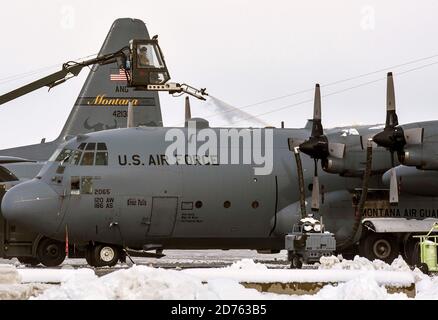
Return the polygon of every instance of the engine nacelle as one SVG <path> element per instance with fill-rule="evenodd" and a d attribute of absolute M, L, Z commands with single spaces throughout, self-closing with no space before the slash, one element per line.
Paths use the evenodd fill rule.
<path fill-rule="evenodd" d="M 399 181 L 399 186 L 402 193 L 407 193 L 415 195 L 431 197 L 438 197 L 438 171 L 431 171 L 419 170 L 414 167 L 404 166 L 397 166 L 396 169 L 396 174 Z M 390 182 L 390 172 L 388 171 L 383 175 L 382 179 L 383 185 L 389 186 Z"/>
<path fill-rule="evenodd" d="M 329 173 L 339 174 L 343 176 L 359 177 L 363 175 L 363 168 L 358 168 L 356 164 L 344 158 L 342 159 L 328 156 L 322 163 L 323 170 Z"/>
<path fill-rule="evenodd" d="M 413 145 L 406 147 L 403 154 L 399 157 L 401 163 L 407 166 L 414 166 L 419 169 L 426 170 L 438 170 L 438 154 L 435 150 L 438 145 L 434 144 L 434 146 L 422 144 L 423 145 Z"/>

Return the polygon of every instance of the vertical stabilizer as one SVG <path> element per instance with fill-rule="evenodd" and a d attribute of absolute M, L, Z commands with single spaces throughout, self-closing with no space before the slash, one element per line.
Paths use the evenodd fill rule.
<path fill-rule="evenodd" d="M 64 140 L 81 133 L 93 132 L 102 130 L 127 127 L 128 104 L 131 100 L 134 107 L 134 126 L 144 125 L 149 126 L 162 126 L 162 119 L 158 93 L 156 92 L 136 91 L 131 88 L 127 88 L 125 74 L 118 69 L 116 63 L 105 65 L 95 65 L 90 72 L 58 139 Z M 149 39 L 148 31 L 143 21 L 136 19 L 125 18 L 114 21 L 98 55 L 112 53 L 128 45 L 131 39 Z"/>

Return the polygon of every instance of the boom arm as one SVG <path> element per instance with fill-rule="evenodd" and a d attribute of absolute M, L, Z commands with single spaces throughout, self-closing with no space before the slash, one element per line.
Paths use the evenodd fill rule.
<path fill-rule="evenodd" d="M 126 59 L 126 56 L 124 52 L 125 48 L 123 48 L 115 53 L 104 55 L 91 59 L 80 62 L 70 62 L 64 63 L 61 70 L 16 89 L 0 96 L 0 105 L 15 99 L 45 86 L 49 87 L 49 90 L 54 87 L 79 74 L 83 68 L 95 64 L 106 64 L 113 63 L 118 61 L 123 62 L 119 59 Z"/>

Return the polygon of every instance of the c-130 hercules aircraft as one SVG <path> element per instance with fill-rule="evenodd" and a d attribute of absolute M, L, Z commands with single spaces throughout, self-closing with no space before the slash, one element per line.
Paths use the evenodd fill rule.
<path fill-rule="evenodd" d="M 437 167 L 434 155 L 426 150 L 434 149 L 435 121 L 399 126 L 397 121 L 392 74 L 388 74 L 387 93 L 387 118 L 385 127 L 363 126 L 323 130 L 321 122 L 321 107 L 319 85 L 315 91 L 314 118 L 304 129 L 210 128 L 207 120 L 197 118 L 187 119 L 185 128 L 168 128 L 141 126 L 76 135 L 59 147 L 34 179 L 21 183 L 7 191 L 2 202 L 2 213 L 10 223 L 19 224 L 60 242 L 68 237 L 69 241 L 86 250 L 87 263 L 94 266 L 114 265 L 123 255 L 123 247 L 138 250 L 187 249 L 254 249 L 275 252 L 284 248 L 284 236 L 309 212 L 335 234 L 339 252 L 354 252 L 357 245 L 362 256 L 390 261 L 402 252 L 408 259 L 413 256 L 412 234 L 428 230 L 436 217 L 434 191 L 417 188 L 419 183 L 431 184 L 434 180 L 424 178 L 424 170 L 430 170 L 430 176 L 435 175 Z M 134 60 L 130 60 L 127 78 L 132 77 Z M 312 197 L 305 197 L 306 187 L 312 190 Z M 297 166 L 295 159 L 302 159 L 302 169 Z M 318 175 L 319 159 L 324 170 Z M 195 97 L 204 92 L 194 90 Z"/>

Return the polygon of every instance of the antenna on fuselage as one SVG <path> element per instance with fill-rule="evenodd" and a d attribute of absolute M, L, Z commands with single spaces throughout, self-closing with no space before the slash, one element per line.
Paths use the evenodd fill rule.
<path fill-rule="evenodd" d="M 191 118 L 191 110 L 190 101 L 188 96 L 186 96 L 185 99 L 185 120 L 186 122 L 190 120 Z"/>
<path fill-rule="evenodd" d="M 135 127 L 134 116 L 134 108 L 132 104 L 132 101 L 129 101 L 128 105 L 127 118 L 127 128 L 130 128 Z"/>

